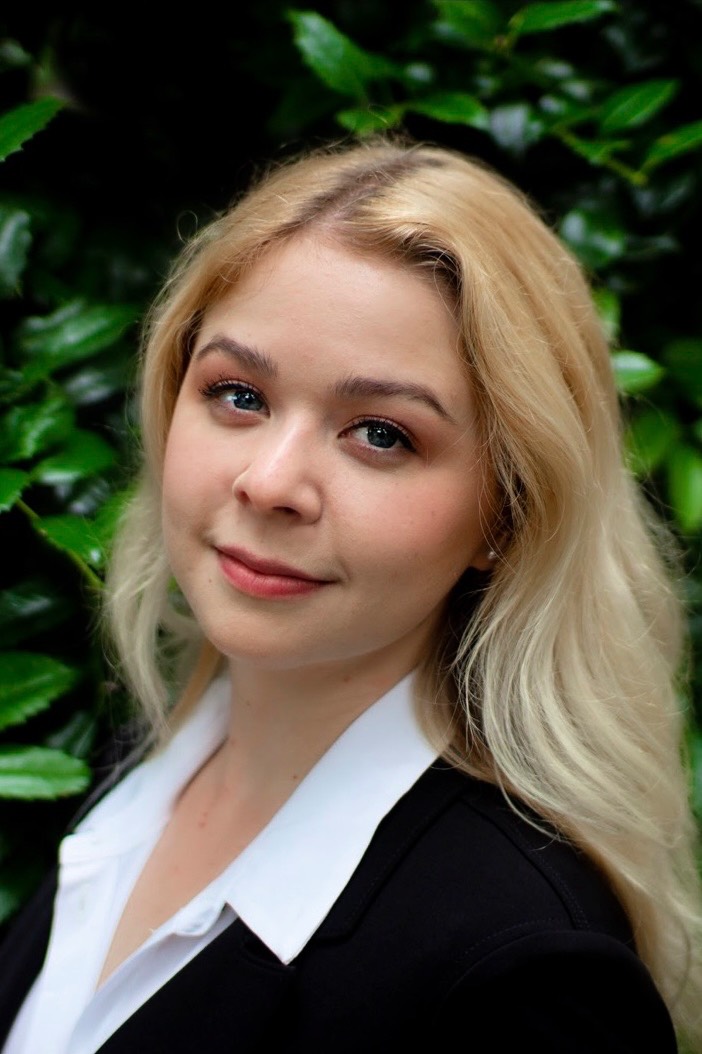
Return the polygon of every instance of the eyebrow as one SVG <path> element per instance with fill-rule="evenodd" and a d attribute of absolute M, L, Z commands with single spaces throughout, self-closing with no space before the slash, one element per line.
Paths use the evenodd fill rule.
<path fill-rule="evenodd" d="M 455 424 L 455 420 L 431 389 L 418 383 L 386 380 L 359 376 L 350 376 L 336 385 L 334 390 L 337 397 L 343 398 L 366 397 L 400 397 L 421 402 L 428 406 L 441 418 Z"/>
<path fill-rule="evenodd" d="M 427 386 L 414 382 L 399 381 L 352 375 L 334 385 L 334 393 L 337 398 L 344 399 L 358 398 L 399 397 L 424 403 L 441 418 L 455 424 L 455 420 L 434 392 Z M 269 356 L 255 348 L 223 335 L 216 335 L 195 353 L 195 358 L 199 360 L 216 351 L 220 351 L 239 362 L 242 366 L 256 370 L 265 377 L 274 378 L 278 376 L 278 367 Z"/>
<path fill-rule="evenodd" d="M 238 361 L 241 365 L 255 370 L 266 377 L 275 378 L 278 374 L 277 366 L 269 356 L 255 348 L 223 335 L 216 335 L 195 353 L 195 359 L 199 360 L 216 351 L 224 352 L 228 356 Z"/>

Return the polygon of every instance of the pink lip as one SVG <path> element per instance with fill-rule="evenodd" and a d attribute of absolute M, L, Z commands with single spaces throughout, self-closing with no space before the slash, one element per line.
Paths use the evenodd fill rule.
<path fill-rule="evenodd" d="M 243 549 L 215 546 L 219 563 L 223 573 L 230 583 L 242 592 L 250 596 L 276 598 L 302 596 L 313 592 L 328 584 L 329 580 L 317 579 L 298 569 L 277 561 L 260 558 Z"/>

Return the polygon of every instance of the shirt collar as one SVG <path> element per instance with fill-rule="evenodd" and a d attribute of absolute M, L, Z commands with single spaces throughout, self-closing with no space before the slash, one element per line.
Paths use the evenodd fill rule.
<path fill-rule="evenodd" d="M 413 705 L 413 675 L 409 675 L 360 715 L 331 746 L 265 828 L 233 864 L 228 876 L 225 899 L 246 924 L 285 964 L 291 961 L 313 935 L 350 879 L 382 819 L 437 757 L 437 753 L 421 732 Z"/>
<path fill-rule="evenodd" d="M 281 961 L 288 964 L 313 936 L 353 874 L 382 819 L 438 756 L 420 729 L 414 706 L 414 677 L 411 673 L 356 718 L 318 761 L 263 830 L 209 888 L 201 904 L 208 919 L 217 915 L 216 904 L 229 906 Z M 87 854 L 123 851 L 159 823 L 163 824 L 180 790 L 222 741 L 227 731 L 231 688 L 226 674 L 212 681 L 192 715 L 162 751 L 138 767 L 92 810 L 67 842 L 74 842 L 72 854 L 80 849 Z"/>

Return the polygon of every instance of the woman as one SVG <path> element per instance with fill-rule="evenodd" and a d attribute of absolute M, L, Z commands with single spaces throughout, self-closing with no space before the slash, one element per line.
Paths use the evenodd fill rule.
<path fill-rule="evenodd" d="M 118 539 L 110 576 L 109 620 L 125 673 L 159 738 L 155 749 L 105 793 L 61 844 L 59 890 L 44 889 L 11 941 L 14 984 L 2 1012 L 11 1030 L 4 1054 L 43 1051 L 369 1051 L 448 1044 L 459 1029 L 475 1049 L 604 1052 L 677 1050 L 671 1019 L 693 1049 L 700 1049 L 699 896 L 674 679 L 680 654 L 678 606 L 645 509 L 621 460 L 617 402 L 605 341 L 585 283 L 573 259 L 514 189 L 481 166 L 443 149 L 383 142 L 319 152 L 275 170 L 187 248 L 150 319 L 142 376 L 143 475 Z"/>

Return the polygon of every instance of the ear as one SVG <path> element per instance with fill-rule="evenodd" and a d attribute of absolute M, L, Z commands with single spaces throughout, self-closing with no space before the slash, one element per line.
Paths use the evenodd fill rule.
<path fill-rule="evenodd" d="M 482 572 L 487 572 L 493 569 L 498 558 L 498 553 L 496 549 L 492 547 L 486 542 L 484 547 L 475 557 L 470 566 L 475 569 Z"/>

